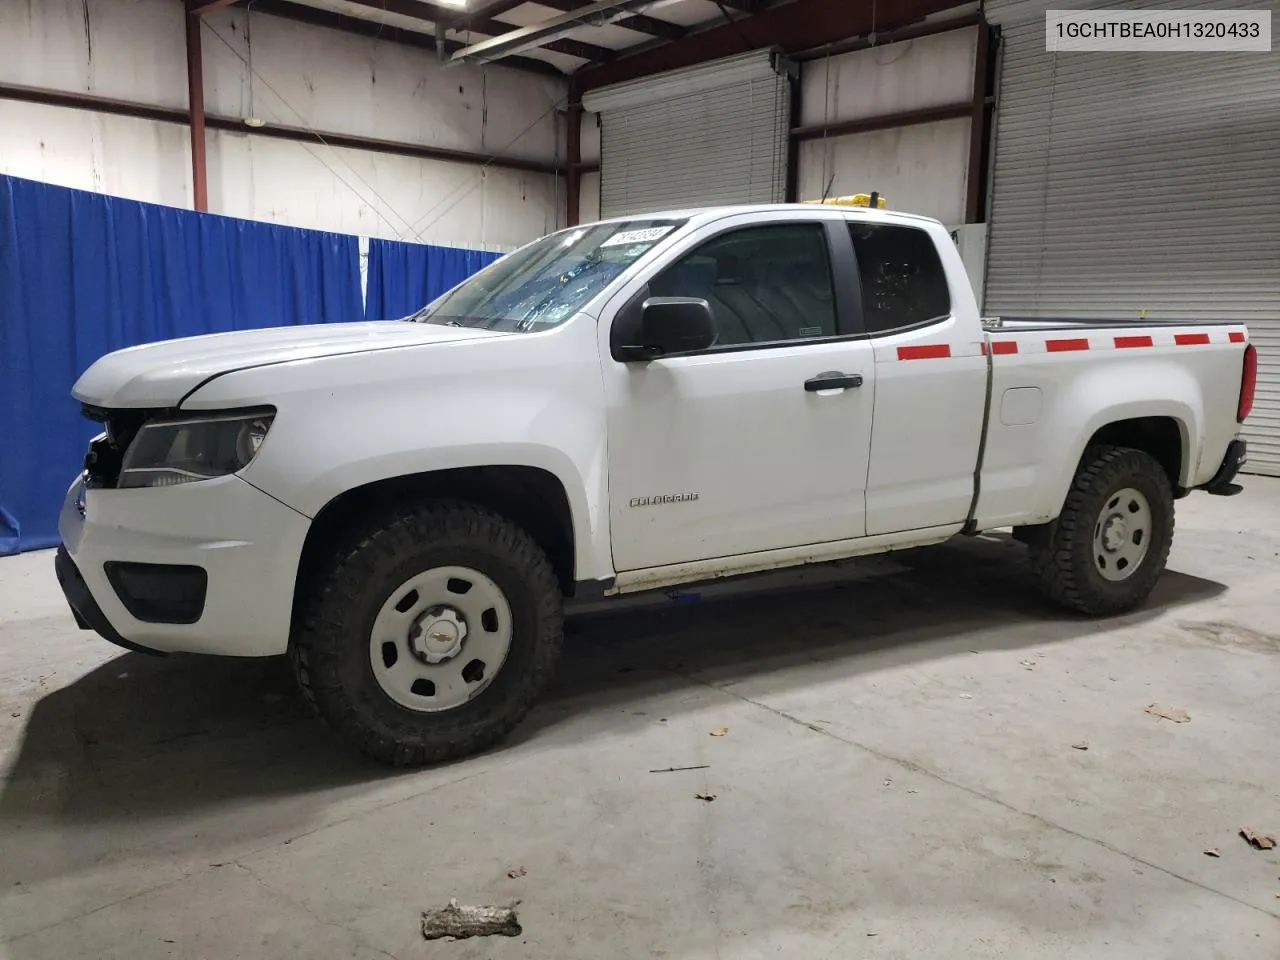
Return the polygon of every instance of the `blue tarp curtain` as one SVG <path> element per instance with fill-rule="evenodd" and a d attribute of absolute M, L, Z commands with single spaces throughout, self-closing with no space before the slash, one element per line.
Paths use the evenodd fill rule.
<path fill-rule="evenodd" d="M 76 378 L 97 358 L 110 351 L 143 342 L 239 329 L 359 319 L 395 319 L 409 314 L 501 255 L 488 252 L 377 240 L 370 241 L 367 298 L 362 302 L 357 237 L 190 212 L 0 175 L 0 556 L 57 544 L 57 514 L 66 489 L 78 470 L 96 425 L 84 420 L 69 392 Z"/>
<path fill-rule="evenodd" d="M 78 471 L 95 426 L 83 419 L 69 392 L 76 378 L 96 359 L 109 351 L 146 341 L 256 327 L 359 319 L 362 313 L 358 238 L 197 213 L 0 176 L 0 555 L 56 544 L 56 517 L 67 487 Z"/>
<path fill-rule="evenodd" d="M 405 317 L 436 298 L 488 264 L 499 258 L 501 254 L 475 250 L 371 239 L 369 244 L 365 312 L 366 320 L 390 320 Z"/>

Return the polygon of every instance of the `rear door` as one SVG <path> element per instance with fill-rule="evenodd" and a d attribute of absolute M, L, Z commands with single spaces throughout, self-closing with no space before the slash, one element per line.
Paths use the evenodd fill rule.
<path fill-rule="evenodd" d="M 864 496 L 876 374 L 871 345 L 860 333 L 852 248 L 842 219 L 825 211 L 803 211 L 779 220 L 776 214 L 747 214 L 721 220 L 696 232 L 673 258 L 618 297 L 624 306 L 610 324 L 602 321 L 602 359 L 607 401 L 610 522 L 615 570 L 626 571 L 860 537 L 865 534 Z M 631 364 L 615 359 L 609 345 L 625 342 L 646 296 L 693 296 L 709 301 L 719 332 L 718 344 L 704 351 Z"/>
<path fill-rule="evenodd" d="M 971 510 L 986 401 L 988 371 L 976 306 L 957 258 L 956 282 L 967 286 L 954 287 L 939 255 L 938 242 L 949 242 L 943 229 L 929 230 L 906 223 L 848 221 L 858 266 L 864 322 L 874 348 L 877 385 L 875 417 L 866 494 L 867 534 L 875 535 L 963 523 Z"/>

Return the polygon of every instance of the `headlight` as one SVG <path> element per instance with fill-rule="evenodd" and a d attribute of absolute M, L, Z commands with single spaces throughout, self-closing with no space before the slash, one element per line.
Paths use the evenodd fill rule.
<path fill-rule="evenodd" d="M 232 474 L 244 468 L 255 456 L 271 425 L 275 412 L 269 408 L 250 411 L 151 421 L 141 427 L 128 447 L 118 481 L 118 488 L 170 486 Z"/>

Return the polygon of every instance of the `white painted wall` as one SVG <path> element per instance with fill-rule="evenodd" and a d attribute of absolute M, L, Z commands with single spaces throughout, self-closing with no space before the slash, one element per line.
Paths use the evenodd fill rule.
<path fill-rule="evenodd" d="M 968 161 L 970 120 L 962 118 L 937 122 L 804 142 L 800 145 L 798 190 L 800 199 L 819 199 L 830 182 L 830 197 L 875 190 L 883 194 L 892 210 L 935 217 L 950 227 L 964 222 Z"/>
<path fill-rule="evenodd" d="M 798 188 L 801 199 L 818 199 L 830 182 L 832 196 L 874 190 L 884 193 L 893 209 L 936 217 L 951 226 L 964 222 L 970 121 L 958 119 L 804 142 L 799 152 Z M 971 97 L 978 28 L 972 27 L 804 63 L 801 80 L 801 125 L 806 126 L 869 118 L 965 101 Z"/>
<path fill-rule="evenodd" d="M 580 159 L 584 162 L 599 162 L 601 157 L 601 132 L 600 117 L 598 113 L 584 112 L 581 118 L 580 151 Z"/>
<path fill-rule="evenodd" d="M 586 163 L 599 163 L 601 158 L 601 130 L 599 113 L 585 112 L 581 115 L 580 132 L 580 161 Z M 579 223 L 588 223 L 600 218 L 600 172 L 583 173 L 579 180 Z"/>
<path fill-rule="evenodd" d="M 185 126 L 0 99 L 0 173 L 71 187 L 179 207 L 191 206 L 191 171 L 188 130 Z"/>
<path fill-rule="evenodd" d="M 565 97 L 564 82 L 499 68 L 443 67 L 426 51 L 237 10 L 221 10 L 206 19 L 203 35 L 207 111 L 215 115 L 258 116 L 271 123 L 477 152 L 490 151 L 554 163 L 561 140 L 554 109 Z M 294 225 L 392 238 L 504 249 L 523 243 L 563 223 L 563 184 L 558 177 L 277 140 L 251 134 L 210 130 L 208 136 L 210 211 Z M 67 90 L 182 109 L 187 105 L 182 3 L 177 0 L 0 0 L 0 82 Z M 0 172 L 181 207 L 191 205 L 189 137 L 184 126 L 0 100 Z M 257 77 L 250 85 L 249 54 Z"/>
<path fill-rule="evenodd" d="M 600 219 L 600 173 L 596 171 L 583 174 L 580 180 L 580 213 L 579 222 L 588 223 Z"/>

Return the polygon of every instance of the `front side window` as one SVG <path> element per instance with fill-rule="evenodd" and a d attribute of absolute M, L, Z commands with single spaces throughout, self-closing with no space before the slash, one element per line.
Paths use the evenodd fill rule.
<path fill-rule="evenodd" d="M 717 330 L 717 346 L 797 340 L 835 335 L 837 331 L 831 264 L 826 230 L 822 223 L 797 223 L 743 228 L 720 235 L 699 246 L 649 282 L 649 297 L 697 297 L 710 303 Z"/>
<path fill-rule="evenodd" d="M 633 220 L 568 230 L 549 235 L 491 264 L 408 319 L 418 322 L 481 328 L 509 332 L 525 332 L 550 328 L 570 318 L 655 245 L 685 222 L 678 220 Z"/>
<path fill-rule="evenodd" d="M 912 326 L 948 316 L 951 308 L 946 276 L 932 238 L 923 230 L 905 226 L 851 222 L 850 229 L 858 265 L 862 295 L 865 330 L 873 334 Z"/>

